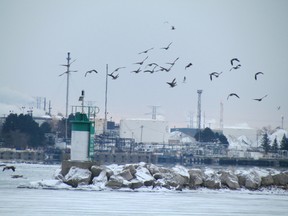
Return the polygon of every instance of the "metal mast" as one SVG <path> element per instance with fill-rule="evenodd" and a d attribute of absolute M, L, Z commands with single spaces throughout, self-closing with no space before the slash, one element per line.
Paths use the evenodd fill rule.
<path fill-rule="evenodd" d="M 201 126 L 201 95 L 203 91 L 204 90 L 197 90 L 198 96 L 198 109 L 197 113 L 198 125 L 198 129 L 200 132 Z"/>
<path fill-rule="evenodd" d="M 65 120 L 66 118 L 65 123 L 65 141 L 66 141 L 68 136 L 67 135 L 68 133 L 67 132 L 68 116 L 69 99 L 69 80 L 70 72 L 78 72 L 76 71 L 70 71 L 70 66 L 75 60 L 71 62 L 69 61 L 71 60 L 70 56 L 70 52 L 68 52 L 67 55 L 67 64 L 64 64 L 60 66 L 65 66 L 67 68 L 66 72 L 63 73 L 58 76 L 62 76 L 63 74 L 67 74 L 67 79 L 66 96 L 66 105 Z"/>
<path fill-rule="evenodd" d="M 108 64 L 106 64 L 106 80 L 105 95 L 105 116 L 103 129 L 103 133 L 105 134 L 107 129 L 107 101 L 108 85 Z"/>
<path fill-rule="evenodd" d="M 161 107 L 160 106 L 156 106 L 154 105 L 149 107 L 153 108 L 152 109 L 152 112 L 150 113 L 144 113 L 147 114 L 152 114 L 152 119 L 155 120 L 157 119 L 157 108 Z"/>

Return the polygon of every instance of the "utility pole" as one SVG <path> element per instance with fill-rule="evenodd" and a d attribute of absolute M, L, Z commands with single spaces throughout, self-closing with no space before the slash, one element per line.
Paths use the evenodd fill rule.
<path fill-rule="evenodd" d="M 105 112 L 104 116 L 105 114 L 104 121 L 103 132 L 105 135 L 107 128 L 107 101 L 108 85 L 108 64 L 106 64 L 106 78 L 105 93 Z"/>
<path fill-rule="evenodd" d="M 198 128 L 200 132 L 201 126 L 201 95 L 203 91 L 204 90 L 197 90 L 198 96 L 198 108 L 197 113 L 198 111 L 197 115 L 198 123 Z"/>
<path fill-rule="evenodd" d="M 67 128 L 68 122 L 68 115 L 69 99 L 69 77 L 71 72 L 78 72 L 76 71 L 70 71 L 70 67 L 73 62 L 75 62 L 75 60 L 71 62 L 69 61 L 71 60 L 70 56 L 70 52 L 68 52 L 67 55 L 67 64 L 63 64 L 60 66 L 65 66 L 66 68 L 66 72 L 63 73 L 58 76 L 61 76 L 65 74 L 67 74 L 67 80 L 66 97 L 66 104 L 65 121 L 65 142 L 67 141 L 68 127 Z"/>
<path fill-rule="evenodd" d="M 49 103 L 48 107 L 49 105 L 48 110 L 49 110 L 48 113 L 50 117 L 51 115 L 51 108 L 52 110 L 51 104 L 51 100 L 49 100 Z"/>
<path fill-rule="evenodd" d="M 141 128 L 140 141 L 142 144 L 143 132 L 143 127 L 145 126 L 141 125 L 141 127 L 139 128 Z"/>
<path fill-rule="evenodd" d="M 201 90 L 197 90 L 198 96 L 198 109 L 197 113 L 198 123 L 198 127 L 199 139 L 199 143 L 201 139 L 200 135 L 201 136 L 200 134 L 201 130 L 201 95 L 203 91 Z"/>

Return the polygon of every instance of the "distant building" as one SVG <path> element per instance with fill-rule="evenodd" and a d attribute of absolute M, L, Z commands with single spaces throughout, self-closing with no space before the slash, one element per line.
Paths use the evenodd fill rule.
<path fill-rule="evenodd" d="M 167 121 L 151 119 L 122 119 L 120 122 L 120 138 L 128 138 L 135 139 L 135 142 L 140 143 L 168 143 L 169 135 L 170 137 L 168 123 Z"/>

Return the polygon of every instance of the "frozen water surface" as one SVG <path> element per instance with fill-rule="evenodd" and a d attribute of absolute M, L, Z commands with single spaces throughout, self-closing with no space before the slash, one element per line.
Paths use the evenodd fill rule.
<path fill-rule="evenodd" d="M 163 190 L 153 191 L 148 190 L 130 191 L 125 190 L 117 191 L 106 190 L 104 191 L 97 191 L 87 188 L 82 190 L 76 189 L 71 190 L 63 189 L 51 190 L 53 189 L 39 189 L 17 188 L 17 186 L 40 180 L 51 180 L 54 172 L 60 166 L 52 165 L 16 164 L 16 172 L 9 171 L 1 172 L 0 177 L 0 215 L 35 215 L 39 216 L 44 215 L 127 215 L 230 215 L 287 215 L 288 209 L 288 195 L 287 191 L 277 190 L 255 191 L 240 190 L 236 191 L 226 190 L 210 190 L 206 189 L 192 190 L 187 190 L 180 192 Z M 11 175 L 23 175 L 23 178 L 11 178 Z"/>

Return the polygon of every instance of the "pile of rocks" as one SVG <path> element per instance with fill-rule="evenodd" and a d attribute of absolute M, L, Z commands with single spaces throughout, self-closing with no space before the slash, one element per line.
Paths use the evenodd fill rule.
<path fill-rule="evenodd" d="M 90 185 L 97 186 L 101 189 L 109 188 L 116 189 L 124 188 L 137 189 L 143 187 L 147 187 L 152 189 L 157 188 L 163 188 L 175 190 L 182 190 L 183 188 L 194 189 L 201 187 L 205 187 L 211 189 L 229 188 L 235 190 L 240 188 L 244 188 L 252 190 L 256 190 L 262 187 L 276 186 L 286 189 L 288 188 L 288 171 L 278 171 L 274 169 L 266 168 L 267 169 L 254 168 L 243 170 L 231 168 L 216 169 L 204 168 L 202 169 L 198 168 L 188 169 L 182 166 L 176 166 L 172 168 L 168 168 L 157 166 L 153 164 L 141 163 L 137 164 L 100 166 L 93 166 L 89 169 L 85 169 L 72 166 L 66 175 L 64 177 L 60 172 L 55 175 L 55 178 L 73 187 L 77 187 L 81 185 Z"/>

